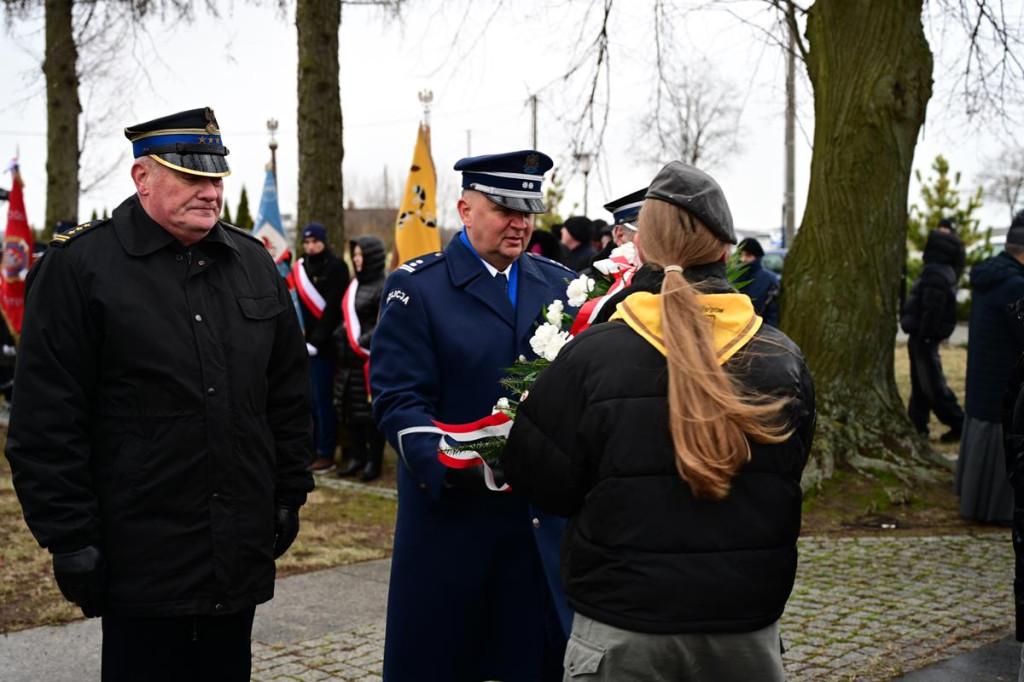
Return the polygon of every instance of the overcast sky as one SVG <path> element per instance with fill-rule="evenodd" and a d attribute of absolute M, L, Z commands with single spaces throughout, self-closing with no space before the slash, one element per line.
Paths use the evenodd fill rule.
<path fill-rule="evenodd" d="M 370 8 L 345 7 L 340 38 L 341 92 L 344 126 L 346 200 L 361 206 L 377 203 L 385 173 L 394 192 L 402 190 L 422 112 L 417 93 L 425 88 L 433 91 L 432 133 L 434 161 L 438 169 L 439 210 L 454 205 L 460 180 L 450 168 L 460 157 L 531 147 L 530 95 L 538 95 L 538 148 L 552 156 L 567 187 L 561 213 L 582 212 L 584 180 L 571 155 L 580 144 L 568 119 L 579 110 L 587 80 L 559 78 L 592 37 L 598 17 L 583 17 L 580 3 L 519 1 L 493 13 L 488 3 L 471 3 L 469 21 L 463 21 L 461 2 L 413 2 L 398 22 Z M 218 19 L 200 14 L 192 25 L 153 23 L 133 56 L 125 50 L 103 78 L 88 72 L 83 78 L 82 105 L 89 120 L 111 110 L 86 139 L 81 176 L 84 184 L 115 170 L 80 199 L 79 218 L 86 221 L 93 210 L 112 209 L 134 191 L 128 172 L 130 147 L 122 127 L 185 109 L 211 105 L 217 113 L 233 173 L 225 185 L 225 196 L 234 214 L 242 184 L 247 186 L 254 215 L 268 158 L 266 120 L 276 118 L 281 211 L 294 214 L 297 194 L 296 105 L 296 34 L 292 14 L 235 2 Z M 714 77 L 735 90 L 735 104 L 741 109 L 740 153 L 708 170 L 722 183 L 739 228 L 774 231 L 780 225 L 783 195 L 784 65 L 782 54 L 757 31 L 721 11 L 688 15 L 678 34 L 680 52 L 706 56 L 715 69 Z M 651 105 L 651 20 L 645 2 L 618 3 L 613 16 L 611 106 L 604 150 L 589 178 L 588 211 L 591 218 L 609 218 L 600 205 L 646 185 L 660 165 L 644 151 L 641 118 Z M 40 67 L 43 48 L 42 17 L 15 24 L 0 40 L 0 157 L 6 161 L 19 150 L 30 222 L 38 227 L 45 216 L 45 93 Z M 935 64 L 936 89 L 913 165 L 926 174 L 934 155 L 943 153 L 971 188 L 986 158 L 998 152 L 1001 134 L 967 127 L 950 97 L 949 65 L 956 54 L 950 36 L 929 24 L 931 44 L 942 46 Z M 807 188 L 813 120 L 808 81 L 799 66 L 800 117 L 797 152 L 797 224 L 801 217 Z M 990 203 L 981 214 L 984 225 L 1006 226 L 1006 209 Z M 743 11 L 755 22 L 767 21 L 760 2 Z M 441 211 L 444 225 L 455 219 L 452 211 Z M 919 197 L 911 187 L 911 203 Z"/>

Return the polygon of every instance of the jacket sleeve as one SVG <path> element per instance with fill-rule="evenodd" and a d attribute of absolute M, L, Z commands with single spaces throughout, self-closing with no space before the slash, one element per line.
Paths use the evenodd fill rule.
<path fill-rule="evenodd" d="M 1017 641 L 1024 641 L 1024 391 L 1024 358 L 1022 358 L 1011 373 L 1004 398 L 1003 425 L 1005 464 L 1009 481 L 1014 492 L 1014 526 L 1013 541 L 1015 556 L 1015 573 L 1014 586 L 1016 613 L 1015 637 Z"/>
<path fill-rule="evenodd" d="M 308 354 L 295 310 L 283 278 L 277 277 L 277 291 L 279 300 L 284 306 L 283 311 L 277 316 L 271 361 L 267 372 L 268 394 L 266 418 L 274 440 L 277 476 L 275 496 L 278 503 L 297 507 L 305 503 L 307 493 L 313 489 L 312 475 L 307 471 L 312 445 L 311 401 Z"/>
<path fill-rule="evenodd" d="M 26 310 L 15 372 L 16 399 L 14 403 L 5 451 L 13 472 L 13 480 L 27 523 L 40 545 L 54 552 L 72 552 L 100 541 L 101 533 L 97 499 L 94 488 L 89 434 L 101 335 L 71 257 L 61 248 L 52 248 L 29 274 Z"/>
<path fill-rule="evenodd" d="M 922 286 L 921 299 L 920 321 L 918 325 L 917 336 L 927 341 L 937 341 L 946 338 L 940 333 L 947 313 L 947 305 L 951 294 L 943 287 L 930 284 Z"/>
<path fill-rule="evenodd" d="M 509 439 L 501 458 L 506 477 L 513 491 L 547 512 L 569 518 L 581 508 L 592 479 L 590 457 L 581 446 L 580 425 L 587 406 L 587 392 L 574 350 L 579 350 L 579 343 L 569 343 L 559 354 L 555 361 L 539 375 L 525 400 L 520 403 Z"/>
<path fill-rule="evenodd" d="M 429 293 L 420 290 L 413 275 L 397 269 L 389 276 L 382 295 L 381 314 L 374 334 L 370 364 L 370 380 L 374 418 L 378 427 L 398 453 L 403 463 L 433 500 L 438 500 L 447 468 L 437 458 L 440 431 L 433 425 L 441 390 L 441 378 L 424 297 Z"/>
<path fill-rule="evenodd" d="M 332 334 L 342 321 L 341 302 L 349 280 L 348 268 L 344 261 L 338 259 L 337 266 L 331 270 L 326 286 L 325 305 L 323 315 L 317 323 L 310 337 L 310 343 L 320 351 L 329 353 L 333 352 Z"/>

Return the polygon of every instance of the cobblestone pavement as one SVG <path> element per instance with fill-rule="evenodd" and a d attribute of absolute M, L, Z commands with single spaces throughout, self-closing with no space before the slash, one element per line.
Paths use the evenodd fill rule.
<path fill-rule="evenodd" d="M 820 680 L 887 680 L 999 639 L 1010 633 L 1013 621 L 1012 581 L 1013 553 L 1009 532 L 940 537 L 803 538 L 800 542 L 800 563 L 796 585 L 781 624 L 786 650 L 784 658 L 789 682 Z M 360 682 L 380 679 L 384 631 L 383 613 L 377 623 L 285 646 L 254 643 L 253 681 L 325 681 Z"/>

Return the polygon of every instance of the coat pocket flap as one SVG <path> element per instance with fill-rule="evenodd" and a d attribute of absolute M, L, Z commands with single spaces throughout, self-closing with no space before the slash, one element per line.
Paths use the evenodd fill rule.
<path fill-rule="evenodd" d="M 286 305 L 281 303 L 276 296 L 265 296 L 261 297 L 236 297 L 244 316 L 251 319 L 262 320 L 271 319 L 275 317 L 285 310 Z"/>
<path fill-rule="evenodd" d="M 568 642 L 563 663 L 565 672 L 571 677 L 597 673 L 604 654 L 604 649 L 583 640 L 573 634 Z"/>

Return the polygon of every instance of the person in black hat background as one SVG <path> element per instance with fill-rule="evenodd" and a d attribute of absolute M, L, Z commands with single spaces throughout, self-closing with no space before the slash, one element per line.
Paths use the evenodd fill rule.
<path fill-rule="evenodd" d="M 181 112 L 125 129 L 136 158 L 130 170 L 137 192 L 116 208 L 111 218 L 81 225 L 55 237 L 44 259 L 29 273 L 26 310 L 6 452 L 27 523 L 40 544 L 52 553 L 54 575 L 62 594 L 88 617 L 103 616 L 102 679 L 106 682 L 134 680 L 248 680 L 251 666 L 250 638 L 255 606 L 273 597 L 276 558 L 286 551 L 298 533 L 298 510 L 314 485 L 307 468 L 310 449 L 310 410 L 308 357 L 288 290 L 264 246 L 249 233 L 219 221 L 227 153 L 212 109 Z"/>
<path fill-rule="evenodd" d="M 569 250 L 569 261 L 568 266 L 578 273 L 589 266 L 596 251 L 591 243 L 592 231 L 592 222 L 587 218 L 580 215 L 567 218 L 562 228 L 560 236 L 562 244 Z"/>
<path fill-rule="evenodd" d="M 781 284 L 779 276 L 763 267 L 762 262 L 764 251 L 760 243 L 755 238 L 746 238 L 736 247 L 740 254 L 740 262 L 747 265 L 746 270 L 740 279 L 749 281 L 742 287 L 742 292 L 751 298 L 757 313 L 763 317 L 765 322 L 775 327 L 779 326 L 779 300 L 781 292 Z"/>
<path fill-rule="evenodd" d="M 344 261 L 330 250 L 326 229 L 321 223 L 311 222 L 303 229 L 303 243 L 304 257 L 297 261 L 294 279 L 299 296 L 304 332 L 310 357 L 310 371 L 312 386 L 314 433 L 314 448 L 310 470 L 315 474 L 327 473 L 335 469 L 335 452 L 337 445 L 337 415 L 333 400 L 336 365 L 335 345 L 332 338 L 342 319 L 341 300 L 350 278 L 348 268 Z M 340 474 L 352 475 L 361 469 L 351 465 Z"/>
<path fill-rule="evenodd" d="M 434 423 L 464 424 L 489 416 L 499 397 L 509 397 L 498 381 L 519 356 L 536 357 L 529 343 L 546 305 L 566 298 L 566 285 L 575 273 L 552 261 L 526 252 L 534 227 L 534 215 L 544 211 L 542 180 L 553 161 L 537 151 L 523 151 L 461 159 L 454 168 L 462 173 L 463 192 L 457 206 L 464 228 L 441 252 L 422 256 L 402 265 L 387 278 L 371 350 L 370 383 L 375 421 L 399 454 L 398 479 L 399 503 L 390 581 L 383 674 L 388 682 L 431 680 L 463 682 L 498 679 L 508 682 L 562 680 L 562 657 L 571 618 L 558 578 L 558 549 L 565 520 L 534 509 L 516 492 L 494 492 L 487 484 L 481 465 L 451 470 L 438 460 L 439 432 Z M 501 488 L 500 470 L 494 487 Z"/>
<path fill-rule="evenodd" d="M 1015 216 L 1007 233 L 1003 252 L 972 266 L 969 274 L 972 291 L 964 409 L 965 415 L 955 481 L 955 492 L 960 498 L 959 512 L 963 516 L 982 522 L 1008 524 L 1013 520 L 1013 493 L 1006 475 L 1003 432 L 1003 402 L 1008 376 L 1024 352 L 1024 327 L 1010 306 L 1024 297 L 1024 210 Z"/>
<path fill-rule="evenodd" d="M 562 544 L 562 569 L 567 597 L 575 615 L 565 658 L 566 672 L 585 680 L 784 680 L 778 622 L 794 584 L 801 511 L 801 474 L 810 450 L 815 422 L 814 388 L 808 368 L 796 344 L 756 315 L 749 298 L 732 288 L 726 278 L 724 257 L 735 238 L 730 211 L 720 187 L 708 174 L 675 161 L 655 176 L 640 212 L 637 242 L 642 260 L 665 274 L 658 291 L 636 291 L 619 303 L 613 319 L 582 331 L 537 379 L 519 409 L 501 460 L 512 489 L 549 512 L 570 517 Z"/>
<path fill-rule="evenodd" d="M 958 442 L 961 438 L 964 414 L 954 393 L 949 389 L 942 366 L 939 347 L 954 331 L 958 317 L 957 301 L 958 277 L 955 268 L 957 263 L 962 262 L 963 246 L 948 220 L 939 222 L 939 228 L 930 232 L 923 253 L 924 268 L 914 283 L 902 309 L 900 321 L 902 330 L 908 334 L 907 348 L 910 362 L 911 394 L 908 405 L 908 414 L 918 433 L 928 437 L 928 425 L 931 412 L 950 429 L 939 438 L 944 443 Z"/>

